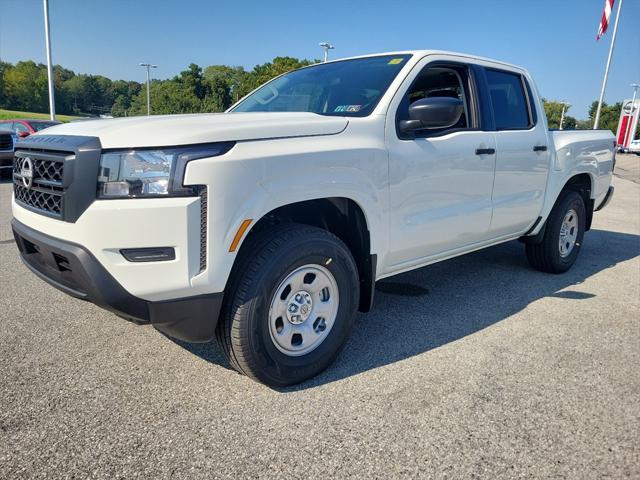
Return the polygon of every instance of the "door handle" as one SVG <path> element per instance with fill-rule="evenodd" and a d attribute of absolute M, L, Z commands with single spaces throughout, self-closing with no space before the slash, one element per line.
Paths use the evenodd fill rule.
<path fill-rule="evenodd" d="M 537 145 L 533 147 L 533 151 L 536 152 L 542 152 L 547 151 L 547 146 L 545 145 Z"/>
<path fill-rule="evenodd" d="M 495 149 L 493 148 L 478 148 L 475 150 L 475 154 L 478 155 L 492 155 L 496 153 Z"/>

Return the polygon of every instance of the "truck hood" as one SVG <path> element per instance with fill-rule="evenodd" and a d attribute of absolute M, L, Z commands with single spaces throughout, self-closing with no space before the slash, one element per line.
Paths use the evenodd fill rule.
<path fill-rule="evenodd" d="M 233 113 L 174 115 L 78 121 L 51 127 L 42 131 L 41 135 L 69 135 L 92 136 L 99 138 L 103 148 L 157 147 L 216 142 L 221 141 L 239 141 L 338 134 L 343 131 L 349 123 L 345 117 L 324 116 L 305 112 L 278 112 L 242 113 Z"/>

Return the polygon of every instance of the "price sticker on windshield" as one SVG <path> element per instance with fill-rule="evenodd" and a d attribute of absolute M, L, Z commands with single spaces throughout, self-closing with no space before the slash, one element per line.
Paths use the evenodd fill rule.
<path fill-rule="evenodd" d="M 337 106 L 334 110 L 334 112 L 345 112 L 354 113 L 360 111 L 362 107 L 362 105 L 340 105 L 342 106 Z"/>

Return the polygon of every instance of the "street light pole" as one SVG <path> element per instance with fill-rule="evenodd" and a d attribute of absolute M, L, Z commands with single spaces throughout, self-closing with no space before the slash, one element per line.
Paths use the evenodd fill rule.
<path fill-rule="evenodd" d="M 563 124 L 566 108 L 567 110 L 570 105 L 569 104 L 565 102 L 561 102 L 562 104 L 562 109 L 560 122 L 559 126 L 559 130 L 563 130 Z"/>
<path fill-rule="evenodd" d="M 55 120 L 55 104 L 54 91 L 53 76 L 51 52 L 49 22 L 49 15 L 48 0 L 43 0 L 45 32 L 46 55 L 47 59 L 48 87 L 50 115 L 51 120 Z"/>
<path fill-rule="evenodd" d="M 143 67 L 146 67 L 146 74 L 147 78 L 146 82 L 147 88 L 147 116 L 151 115 L 150 89 L 150 69 L 153 68 L 157 68 L 157 66 L 152 64 L 146 63 L 140 63 L 139 65 Z"/>
<path fill-rule="evenodd" d="M 625 127 L 625 132 L 623 140 L 623 144 L 621 145 L 626 149 L 629 132 L 632 126 L 634 118 L 635 104 L 638 88 L 640 88 L 640 84 L 633 84 L 629 85 L 634 89 L 631 105 L 630 119 Z M 636 132 L 631 132 L 632 137 Z"/>
<path fill-rule="evenodd" d="M 324 52 L 324 62 L 326 63 L 328 60 L 328 51 L 334 49 L 335 47 L 329 43 L 327 42 L 323 42 L 318 45 L 323 48 Z"/>

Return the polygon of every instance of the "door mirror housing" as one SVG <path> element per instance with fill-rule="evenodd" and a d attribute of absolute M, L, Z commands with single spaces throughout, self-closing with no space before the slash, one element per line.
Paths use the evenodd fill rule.
<path fill-rule="evenodd" d="M 408 111 L 409 115 L 409 119 L 400 121 L 399 128 L 402 133 L 408 133 L 423 129 L 435 129 L 448 128 L 454 126 L 460 119 L 464 111 L 464 107 L 463 103 L 460 99 L 447 97 L 435 97 L 421 99 L 414 102 L 410 105 Z"/>
<path fill-rule="evenodd" d="M 30 135 L 30 132 L 26 131 L 21 131 L 17 133 L 17 137 L 20 138 L 25 138 Z"/>

